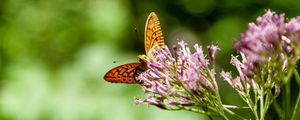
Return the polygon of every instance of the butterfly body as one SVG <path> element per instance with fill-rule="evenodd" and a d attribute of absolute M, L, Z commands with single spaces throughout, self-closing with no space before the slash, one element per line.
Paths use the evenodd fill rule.
<path fill-rule="evenodd" d="M 136 78 L 139 74 L 147 69 L 147 65 L 148 61 L 147 59 L 147 55 L 150 49 L 156 45 L 164 45 L 164 38 L 161 29 L 159 21 L 157 15 L 153 12 L 151 12 L 148 17 L 146 22 L 145 29 L 145 34 L 144 38 L 145 48 L 146 55 L 139 55 L 138 57 L 140 60 L 140 62 L 137 62 L 125 64 L 118 66 L 112 69 L 105 74 L 104 79 L 105 80 L 109 82 L 116 83 L 127 83 L 131 84 L 138 83 L 136 79 Z"/>

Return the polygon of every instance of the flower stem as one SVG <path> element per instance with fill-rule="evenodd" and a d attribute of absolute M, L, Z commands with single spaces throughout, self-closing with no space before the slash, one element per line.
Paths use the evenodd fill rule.
<path fill-rule="evenodd" d="M 230 109 L 248 109 L 250 108 L 246 106 L 240 107 L 232 105 L 227 105 L 223 104 L 223 107 Z"/>
<path fill-rule="evenodd" d="M 203 110 L 190 107 L 184 106 L 178 106 L 181 108 L 185 110 L 197 113 L 203 114 L 208 116 L 212 116 L 212 115 L 220 117 L 222 117 L 226 120 L 230 120 L 222 113 L 223 114 L 219 113 L 221 114 L 216 114 L 211 112 L 207 112 Z"/>
<path fill-rule="evenodd" d="M 299 86 L 300 86 L 300 76 L 297 70 L 298 69 L 294 69 L 294 75 Z"/>
<path fill-rule="evenodd" d="M 277 100 L 274 100 L 273 107 L 274 107 L 276 112 L 279 116 L 279 118 L 280 118 L 284 117 L 282 115 L 282 109 L 278 103 Z"/>
<path fill-rule="evenodd" d="M 282 97 L 283 107 L 282 118 L 280 119 L 288 119 L 290 108 L 290 79 L 292 75 L 294 70 L 293 71 L 294 67 L 291 67 L 291 69 L 289 69 L 286 75 L 286 76 L 283 77 L 283 79 L 284 91 Z"/>
<path fill-rule="evenodd" d="M 207 115 L 211 115 L 211 113 L 209 112 L 204 111 L 199 109 L 197 109 L 190 107 L 185 106 L 181 106 L 179 107 L 185 110 L 193 112 Z"/>
<path fill-rule="evenodd" d="M 258 97 L 258 93 L 259 95 L 258 91 L 254 91 L 254 101 L 255 103 L 252 102 L 250 95 L 248 95 L 248 99 L 249 99 L 252 105 L 252 110 L 255 116 L 256 120 L 259 120 L 258 111 L 257 112 L 258 108 L 258 99 L 259 101 Z"/>
<path fill-rule="evenodd" d="M 285 110 L 281 113 L 284 115 L 280 115 L 283 117 L 280 119 L 287 119 L 289 118 L 290 108 L 290 79 L 292 75 L 294 67 L 291 67 L 291 69 L 289 69 L 287 75 L 283 78 L 284 92 L 282 98 L 283 96 L 283 110 Z"/>
<path fill-rule="evenodd" d="M 264 89 L 263 86 L 260 90 L 260 120 L 264 120 Z"/>
<path fill-rule="evenodd" d="M 230 114 L 239 118 L 240 119 L 246 120 L 247 119 L 235 113 L 228 109 L 224 107 L 224 110 L 228 112 Z"/>
<path fill-rule="evenodd" d="M 283 80 L 283 84 L 288 84 L 292 75 L 294 70 L 293 69 L 295 68 L 294 65 L 290 67 L 292 69 L 289 69 L 287 74 L 284 78 Z"/>
<path fill-rule="evenodd" d="M 289 118 L 290 108 L 290 86 L 289 81 L 285 86 L 285 104 L 284 102 L 285 105 L 285 109 L 284 107 L 285 113 L 285 117 L 284 115 L 285 119 L 288 119 Z"/>
<path fill-rule="evenodd" d="M 251 95 L 246 95 L 246 99 L 245 100 L 248 105 L 250 109 L 253 113 L 256 119 L 256 120 L 260 120 L 259 119 L 257 111 L 257 98 L 255 94 L 255 105 L 253 102 L 250 96 Z"/>
<path fill-rule="evenodd" d="M 300 119 L 300 107 L 299 109 L 300 103 L 300 91 L 298 91 L 298 96 L 295 107 L 293 111 L 293 113 L 291 119 L 293 120 Z M 295 77 L 297 82 L 298 82 L 298 83 L 300 87 L 299 80 L 300 82 L 300 77 L 298 72 L 295 68 L 294 73 Z"/>

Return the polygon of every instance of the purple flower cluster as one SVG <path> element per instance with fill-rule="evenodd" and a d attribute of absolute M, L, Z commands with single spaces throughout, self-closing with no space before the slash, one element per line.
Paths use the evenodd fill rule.
<path fill-rule="evenodd" d="M 232 56 L 231 60 L 231 64 L 233 64 L 236 68 L 239 74 L 239 76 L 237 76 L 234 80 L 230 72 L 226 72 L 222 71 L 220 74 L 232 87 L 238 91 L 243 93 L 247 93 L 247 89 L 248 91 L 251 86 L 254 88 L 256 88 L 256 84 L 254 82 L 253 84 L 253 79 L 247 76 L 245 72 L 247 72 L 248 71 L 244 71 L 247 64 L 247 59 L 245 59 L 245 55 L 242 53 L 241 53 L 243 61 L 244 62 L 240 62 L 237 58 L 238 57 Z"/>
<path fill-rule="evenodd" d="M 300 17 L 293 18 L 286 23 L 285 20 L 285 15 L 283 14 L 278 15 L 273 12 L 269 10 L 261 17 L 257 17 L 256 23 L 249 23 L 247 32 L 241 34 L 240 40 L 234 44 L 234 48 L 238 50 L 240 53 L 244 54 L 246 58 L 244 60 L 245 64 L 244 72 L 248 75 L 254 74 L 255 69 L 259 65 L 264 64 L 268 62 L 272 59 L 280 59 L 281 64 L 290 57 L 297 57 L 295 56 L 289 56 L 296 50 L 294 49 L 299 49 L 300 37 Z M 285 69 L 286 66 L 282 66 L 282 69 Z"/>
<path fill-rule="evenodd" d="M 233 46 L 240 54 L 241 60 L 236 56 L 231 56 L 231 62 L 236 68 L 239 75 L 233 78 L 230 72 L 221 71 L 220 75 L 238 92 L 241 97 L 247 104 L 250 110 L 253 112 L 256 119 L 264 118 L 266 112 L 273 101 L 279 95 L 281 83 L 287 83 L 288 79 L 286 74 L 294 70 L 296 62 L 300 57 L 300 17 L 290 19 L 286 22 L 285 14 L 278 15 L 268 9 L 263 16 L 257 18 L 255 23 L 249 23 L 247 31 L 242 33 L 239 41 L 235 42 Z M 195 44 L 193 53 L 184 41 L 180 41 L 177 45 L 173 46 L 174 53 L 172 54 L 166 45 L 160 46 L 154 46 L 148 53 L 146 58 L 147 62 L 147 70 L 141 74 L 136 78 L 147 96 L 146 99 L 136 98 L 134 103 L 139 104 L 143 103 L 156 106 L 163 109 L 172 110 L 177 110 L 182 109 L 207 114 L 218 113 L 215 115 L 228 119 L 224 113 L 226 111 L 231 114 L 238 116 L 228 109 L 230 105 L 222 105 L 216 80 L 215 63 L 216 54 L 221 49 L 216 45 L 211 45 L 207 47 L 208 55 L 204 54 L 201 46 Z M 199 111 L 198 107 L 204 107 L 204 110 Z M 282 82 L 282 77 L 285 80 Z M 235 106 L 233 108 L 239 108 Z"/>
<path fill-rule="evenodd" d="M 201 46 L 194 45 L 195 51 L 196 52 L 192 53 L 185 42 L 182 41 L 178 43 L 178 46 L 173 46 L 174 52 L 173 57 L 167 46 L 156 46 L 149 51 L 148 55 L 148 59 L 147 70 L 139 75 L 137 79 L 140 80 L 141 85 L 144 91 L 149 97 L 144 100 L 136 98 L 135 102 L 138 104 L 145 103 L 157 106 L 161 108 L 168 109 L 174 109 L 180 106 L 199 105 L 203 103 L 215 102 L 218 96 L 216 98 L 216 93 L 218 90 L 217 84 L 215 80 L 215 74 L 214 70 L 209 67 L 215 58 L 216 52 L 220 49 L 216 46 L 212 45 L 208 47 L 209 53 L 209 60 L 204 56 Z"/>
<path fill-rule="evenodd" d="M 233 56 L 231 62 L 237 69 L 239 73 L 239 77 L 233 79 L 230 72 L 221 72 L 221 76 L 232 86 L 237 90 L 245 92 L 245 90 L 251 86 L 255 89 L 259 85 L 263 85 L 267 83 L 272 87 L 277 87 L 280 83 L 280 75 L 288 68 L 290 64 L 295 64 L 296 60 L 299 59 L 299 54 L 300 44 L 300 17 L 290 19 L 288 22 L 285 22 L 286 19 L 284 14 L 277 15 L 276 13 L 269 10 L 262 16 L 257 18 L 255 23 L 249 23 L 248 28 L 246 32 L 241 34 L 240 40 L 236 42 L 233 47 L 240 52 L 242 59 L 240 62 L 237 57 Z M 272 77 L 261 77 L 272 74 Z"/>

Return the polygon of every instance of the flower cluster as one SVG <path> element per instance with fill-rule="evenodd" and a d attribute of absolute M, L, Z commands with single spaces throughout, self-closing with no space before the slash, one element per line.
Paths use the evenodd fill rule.
<path fill-rule="evenodd" d="M 223 71 L 219 74 L 240 94 L 244 101 L 246 101 L 250 109 L 252 110 L 258 120 L 258 115 L 256 110 L 258 101 L 260 104 L 260 118 L 264 118 L 265 112 L 273 101 L 280 93 L 280 88 L 283 84 L 288 83 L 286 77 L 289 72 L 293 71 L 297 60 L 299 59 L 300 39 L 300 17 L 290 19 L 288 22 L 285 22 L 286 19 L 284 14 L 277 15 L 276 13 L 269 10 L 268 9 L 263 16 L 256 19 L 256 23 L 249 23 L 248 28 L 246 32 L 242 33 L 239 41 L 235 42 L 233 47 L 238 50 L 243 60 L 239 61 L 237 56 L 232 56 L 231 62 L 236 68 L 239 74 L 236 78 L 233 78 L 230 72 L 225 72 Z M 254 102 L 251 98 L 249 92 L 251 87 L 254 94 Z"/>
<path fill-rule="evenodd" d="M 232 86 L 240 91 L 244 91 L 250 87 L 256 88 L 258 84 L 268 86 L 264 83 L 267 83 L 270 88 L 274 87 L 278 87 L 280 83 L 280 78 L 284 71 L 288 69 L 288 68 L 291 63 L 295 63 L 298 58 L 299 60 L 299 53 L 297 53 L 300 45 L 300 17 L 293 18 L 286 23 L 284 14 L 277 15 L 276 13 L 269 10 L 261 17 L 257 17 L 256 23 L 249 23 L 248 30 L 244 33 L 242 33 L 239 41 L 235 42 L 234 48 L 239 51 L 242 57 L 242 61 L 238 61 L 237 57 L 233 56 L 231 62 L 237 69 L 239 73 L 238 77 L 234 79 L 231 76 L 229 72 L 222 72 L 221 74 Z M 266 74 L 273 75 L 272 78 L 260 78 Z"/>
<path fill-rule="evenodd" d="M 295 71 L 295 67 L 300 55 L 300 17 L 293 18 L 287 21 L 284 14 L 277 15 L 274 11 L 267 10 L 263 16 L 257 18 L 255 23 L 249 23 L 248 28 L 245 32 L 241 34 L 239 41 L 235 42 L 233 46 L 240 54 L 241 60 L 236 56 L 231 56 L 231 62 L 236 68 L 238 73 L 238 77 L 232 77 L 231 72 L 220 71 L 220 76 L 224 78 L 238 93 L 243 100 L 247 103 L 247 107 L 252 111 L 256 119 L 264 119 L 268 108 L 280 93 L 280 86 L 288 85 L 291 72 Z M 216 53 L 221 49 L 216 45 L 211 45 L 207 47 L 208 55 L 203 54 L 202 46 L 194 45 L 195 52 L 191 52 L 186 42 L 182 41 L 173 47 L 173 55 L 166 45 L 158 46 L 154 46 L 148 53 L 147 58 L 147 70 L 141 74 L 136 78 L 147 96 L 146 99 L 136 98 L 135 103 L 140 104 L 142 103 L 156 106 L 163 109 L 172 110 L 178 110 L 183 109 L 210 115 L 214 114 L 227 119 L 225 112 L 243 119 L 245 119 L 230 110 L 239 107 L 231 105 L 223 105 L 219 93 L 219 89 L 216 81 L 215 62 Z M 297 70 L 294 73 L 299 82 L 300 84 L 300 78 Z M 300 96 L 297 101 L 300 105 Z M 294 112 L 293 116 L 299 113 Z M 285 114 L 290 114 L 288 110 Z"/>
<path fill-rule="evenodd" d="M 211 63 L 213 63 L 216 54 L 219 49 L 216 45 L 212 45 L 208 47 L 209 55 L 209 60 L 204 56 L 202 48 L 198 44 L 194 45 L 195 51 L 196 52 L 192 53 L 185 42 L 182 41 L 178 43 L 178 46 L 173 46 L 174 54 L 173 56 L 167 46 L 156 46 L 149 51 L 148 55 L 148 59 L 147 70 L 139 75 L 137 79 L 140 80 L 141 85 L 144 91 L 148 96 L 145 100 L 139 99 L 141 98 L 136 98 L 135 102 L 138 104 L 145 103 L 157 106 L 164 109 L 182 109 L 186 106 L 200 106 L 207 105 L 213 108 L 214 111 L 218 111 L 220 107 L 222 107 L 219 97 L 217 84 L 215 78 L 215 74 L 214 69 L 211 69 Z"/>

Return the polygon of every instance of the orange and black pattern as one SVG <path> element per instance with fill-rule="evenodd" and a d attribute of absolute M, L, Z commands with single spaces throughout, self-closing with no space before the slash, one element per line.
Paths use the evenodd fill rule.
<path fill-rule="evenodd" d="M 147 63 L 146 59 L 148 54 L 147 54 L 152 47 L 156 45 L 163 45 L 164 43 L 164 38 L 161 29 L 159 21 L 157 15 L 153 12 L 151 12 L 147 19 L 145 27 L 145 40 L 144 38 L 146 56 L 144 55 L 140 55 L 139 57 L 141 62 L 130 63 L 122 65 L 119 66 L 112 69 L 105 74 L 104 79 L 105 80 L 109 82 L 118 83 L 127 83 L 131 84 L 136 83 L 136 78 L 141 72 L 145 71 L 147 67 Z"/>
<path fill-rule="evenodd" d="M 122 65 L 114 68 L 107 72 L 105 76 L 104 77 L 105 80 L 109 82 L 118 83 L 127 83 L 131 84 L 136 82 L 135 77 L 135 75 L 139 66 L 142 64 L 138 62 L 135 63 L 131 63 Z"/>
<path fill-rule="evenodd" d="M 159 20 L 157 16 L 154 12 L 151 12 L 150 15 L 149 15 L 146 23 L 144 36 L 145 40 L 144 39 L 145 47 L 146 56 L 147 54 L 151 48 L 155 45 L 162 45 L 164 44 L 164 40 L 163 33 L 162 33 Z"/>

